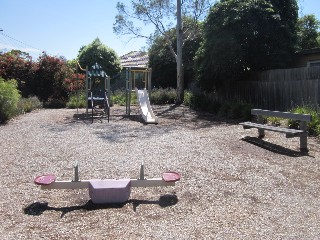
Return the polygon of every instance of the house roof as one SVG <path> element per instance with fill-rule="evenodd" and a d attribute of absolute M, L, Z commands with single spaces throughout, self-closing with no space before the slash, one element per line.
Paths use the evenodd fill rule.
<path fill-rule="evenodd" d="M 123 68 L 124 67 L 131 67 L 142 68 L 146 68 L 148 67 L 149 57 L 147 53 L 145 52 L 135 51 L 133 51 L 120 57 L 120 62 Z"/>

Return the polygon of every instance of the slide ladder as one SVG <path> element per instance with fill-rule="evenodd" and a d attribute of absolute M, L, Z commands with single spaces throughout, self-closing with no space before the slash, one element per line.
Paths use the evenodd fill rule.
<path fill-rule="evenodd" d="M 142 90 L 138 90 L 136 87 L 135 89 L 140 108 L 143 119 L 146 123 L 153 123 L 157 124 L 158 123 L 158 119 L 153 112 L 150 103 L 147 90 L 146 89 Z"/>

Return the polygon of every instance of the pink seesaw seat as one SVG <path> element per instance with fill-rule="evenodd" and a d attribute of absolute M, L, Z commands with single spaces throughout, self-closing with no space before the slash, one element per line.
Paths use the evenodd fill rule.
<path fill-rule="evenodd" d="M 169 172 L 164 172 L 162 175 L 162 179 L 166 182 L 175 182 L 180 180 L 181 176 L 179 173 L 172 171 L 167 171 Z"/>
<path fill-rule="evenodd" d="M 52 174 L 46 174 L 44 175 L 38 176 L 34 179 L 34 183 L 38 185 L 48 185 L 54 182 L 55 182 L 56 178 L 56 176 Z"/>

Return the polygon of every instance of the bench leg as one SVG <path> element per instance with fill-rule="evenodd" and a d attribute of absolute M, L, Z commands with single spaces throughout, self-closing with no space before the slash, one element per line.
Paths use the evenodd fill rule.
<path fill-rule="evenodd" d="M 264 129 L 258 129 L 259 138 L 264 138 L 265 134 L 265 133 Z"/>
<path fill-rule="evenodd" d="M 299 125 L 300 125 L 300 129 L 305 131 L 305 133 L 301 136 L 300 137 L 300 150 L 304 152 L 308 152 L 307 143 L 307 134 L 308 136 L 307 129 L 307 123 L 305 121 L 301 121 Z"/>
<path fill-rule="evenodd" d="M 265 133 L 264 129 L 258 129 L 259 138 L 264 138 L 265 134 Z M 257 118 L 258 122 L 258 123 L 263 124 L 263 116 L 262 115 L 258 115 L 258 120 Z"/>
<path fill-rule="evenodd" d="M 307 143 L 307 136 L 301 136 L 300 139 L 300 150 L 303 152 L 308 152 Z"/>

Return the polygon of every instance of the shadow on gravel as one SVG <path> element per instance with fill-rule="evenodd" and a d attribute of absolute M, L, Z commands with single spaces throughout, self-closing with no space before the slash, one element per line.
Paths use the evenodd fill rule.
<path fill-rule="evenodd" d="M 290 157 L 294 157 L 311 156 L 307 153 L 309 152 L 304 152 L 292 150 L 275 144 L 268 142 L 265 141 L 257 137 L 251 137 L 247 136 L 241 139 L 244 141 L 250 143 L 254 145 L 270 151 L 278 154 L 285 155 Z"/>
<path fill-rule="evenodd" d="M 48 202 L 36 202 L 31 204 L 23 209 L 25 214 L 33 216 L 37 216 L 41 215 L 46 211 L 56 211 L 61 212 L 61 218 L 63 218 L 67 213 L 75 211 L 94 211 L 104 209 L 114 209 L 121 208 L 127 204 L 133 204 L 133 211 L 136 212 L 139 205 L 150 204 L 158 205 L 163 208 L 167 207 L 172 206 L 178 203 L 178 199 L 176 195 L 168 194 L 160 196 L 159 200 L 155 200 L 153 201 L 149 200 L 145 200 L 131 199 L 123 203 L 118 204 L 112 203 L 114 204 L 95 204 L 90 200 L 82 205 L 66 207 L 51 207 Z"/>

